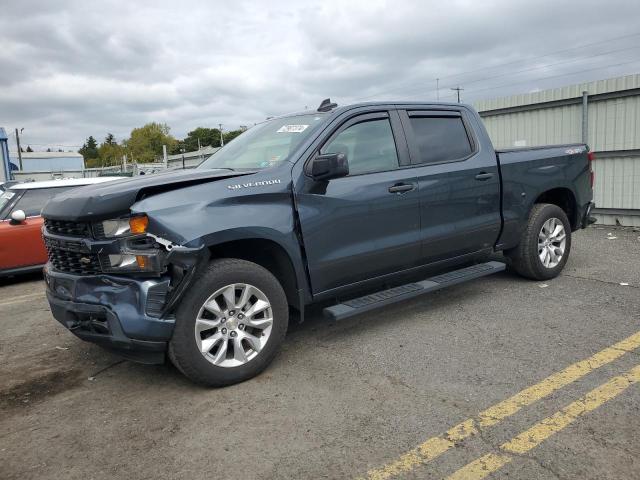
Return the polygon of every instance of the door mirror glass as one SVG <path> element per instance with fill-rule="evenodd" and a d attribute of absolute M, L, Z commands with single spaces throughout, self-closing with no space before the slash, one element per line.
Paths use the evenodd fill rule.
<path fill-rule="evenodd" d="M 25 212 L 22 210 L 15 210 L 10 214 L 12 224 L 17 224 L 22 222 L 25 221 L 26 217 Z"/>
<path fill-rule="evenodd" d="M 329 153 L 316 156 L 312 161 L 311 170 L 311 175 L 314 180 L 319 181 L 325 181 L 346 176 L 349 174 L 349 168 L 346 154 L 342 153 Z"/>

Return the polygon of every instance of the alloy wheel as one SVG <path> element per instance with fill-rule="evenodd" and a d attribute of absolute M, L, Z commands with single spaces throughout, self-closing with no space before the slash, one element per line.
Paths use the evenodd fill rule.
<path fill-rule="evenodd" d="M 198 313 L 195 324 L 195 339 L 200 352 L 207 360 L 217 366 L 224 367 L 237 367 L 247 363 L 257 356 L 267 343 L 273 326 L 273 314 L 271 304 L 265 294 L 254 286 L 242 283 L 235 283 L 219 289 L 208 298 L 201 307 Z"/>
<path fill-rule="evenodd" d="M 565 253 L 566 245 L 566 232 L 563 224 L 559 219 L 554 217 L 547 220 L 543 225 L 538 235 L 538 252 L 539 258 L 545 268 L 555 268 L 561 261 Z"/>

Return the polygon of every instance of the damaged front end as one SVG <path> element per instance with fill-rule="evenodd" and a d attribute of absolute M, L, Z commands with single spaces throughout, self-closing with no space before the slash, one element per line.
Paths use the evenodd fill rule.
<path fill-rule="evenodd" d="M 97 221 L 69 221 L 48 219 L 45 212 L 43 235 L 49 258 L 45 271 L 48 298 L 54 317 L 79 338 L 99 344 L 134 360 L 146 363 L 163 363 L 167 344 L 172 335 L 175 321 L 171 312 L 195 274 L 197 266 L 207 263 L 208 250 L 202 246 L 190 247 L 177 244 L 152 232 L 154 224 L 145 214 L 135 214 Z"/>

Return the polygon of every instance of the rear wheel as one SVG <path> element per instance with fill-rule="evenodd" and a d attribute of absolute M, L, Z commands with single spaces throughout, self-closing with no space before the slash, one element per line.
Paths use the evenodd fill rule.
<path fill-rule="evenodd" d="M 571 247 L 571 227 L 565 212 L 558 206 L 551 204 L 536 204 L 532 208 L 527 225 L 521 236 L 519 245 L 513 249 L 505 253 L 511 261 L 511 266 L 516 272 L 525 277 L 536 280 L 546 280 L 556 277 L 562 270 L 567 261 Z"/>
<path fill-rule="evenodd" d="M 183 298 L 176 313 L 176 327 L 169 345 L 169 356 L 178 369 L 193 381 L 210 386 L 223 386 L 243 381 L 256 375 L 266 368 L 277 353 L 286 333 L 288 322 L 288 306 L 285 294 L 277 279 L 268 271 L 259 265 L 239 259 L 223 259 L 211 262 L 206 272 L 194 281 L 194 286 Z"/>

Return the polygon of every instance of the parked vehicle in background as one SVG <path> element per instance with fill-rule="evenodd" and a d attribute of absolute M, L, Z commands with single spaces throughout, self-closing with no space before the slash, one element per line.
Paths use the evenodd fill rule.
<path fill-rule="evenodd" d="M 488 260 L 489 255 L 502 250 L 520 275 L 537 280 L 554 278 L 563 269 L 571 249 L 571 233 L 591 222 L 593 174 L 587 145 L 579 144 L 495 151 L 478 114 L 467 105 L 440 103 L 370 103 L 339 107 L 326 100 L 317 110 L 275 118 L 249 129 L 193 170 L 167 172 L 65 193 L 49 201 L 44 210 L 45 230 L 50 260 L 45 269 L 47 294 L 54 318 L 76 335 L 145 362 L 164 362 L 165 352 L 184 374 L 198 383 L 220 386 L 245 380 L 259 373 L 271 362 L 284 339 L 291 308 L 303 318 L 306 305 L 318 302 L 333 302 L 324 311 L 328 317 L 339 320 L 418 295 L 503 270 L 506 264 Z"/>
<path fill-rule="evenodd" d="M 41 232 L 43 221 L 40 213 L 45 203 L 55 195 L 77 187 L 107 182 L 114 179 L 107 177 L 19 183 L 11 182 L 0 194 L 0 276 L 7 276 L 41 269 L 48 259 Z"/>
<path fill-rule="evenodd" d="M 13 181 L 9 181 L 5 182 L 0 182 L 0 193 L 4 192 L 5 191 L 10 187 L 13 185 L 17 184 L 19 182 Z"/>

